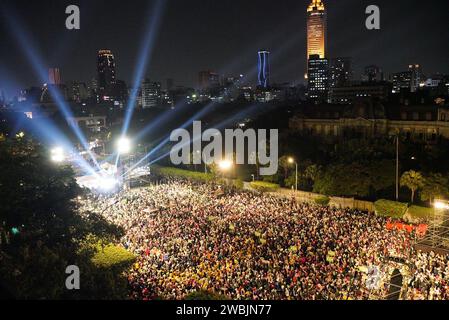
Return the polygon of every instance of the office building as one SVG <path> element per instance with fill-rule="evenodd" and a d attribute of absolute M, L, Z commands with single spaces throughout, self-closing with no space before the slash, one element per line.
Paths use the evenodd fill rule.
<path fill-rule="evenodd" d="M 309 74 L 308 79 L 308 97 L 313 100 L 320 101 L 327 101 L 329 88 L 329 64 L 327 59 L 320 58 L 319 55 L 312 55 L 309 60 L 308 67 Z"/>

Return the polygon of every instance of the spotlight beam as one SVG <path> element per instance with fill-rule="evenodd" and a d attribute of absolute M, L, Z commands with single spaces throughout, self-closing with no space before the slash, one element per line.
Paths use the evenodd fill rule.
<path fill-rule="evenodd" d="M 86 173 L 93 174 L 95 173 L 95 170 L 87 163 L 85 159 L 81 157 L 71 143 L 59 129 L 50 121 L 44 118 L 39 118 L 28 121 L 29 126 L 28 129 L 34 133 L 39 135 L 47 144 L 52 145 L 63 146 L 65 150 L 75 155 L 75 161 Z"/>
<path fill-rule="evenodd" d="M 133 87 L 131 91 L 126 110 L 123 128 L 122 131 L 122 136 L 125 136 L 128 130 L 129 126 L 134 110 L 137 98 L 138 89 L 143 79 L 144 74 L 151 58 L 154 46 L 158 33 L 165 7 L 165 0 L 156 0 L 155 4 L 152 7 L 152 13 L 148 22 L 144 39 L 140 52 L 134 76 Z"/>
<path fill-rule="evenodd" d="M 14 38 L 17 39 L 19 45 L 31 63 L 32 68 L 43 83 L 47 82 L 46 68 L 45 70 L 43 61 L 39 56 L 27 31 L 16 21 L 20 21 L 10 12 L 5 15 L 11 32 L 15 35 Z M 59 91 L 50 86 L 49 85 L 48 89 L 55 103 L 66 118 L 71 118 L 73 115 L 69 107 L 65 102 Z M 82 145 L 98 168 L 100 168 L 95 158 L 90 150 L 86 140 L 80 129 L 75 126 L 70 126 Z"/>
<path fill-rule="evenodd" d="M 230 118 L 227 119 L 212 127 L 220 129 L 232 122 L 233 122 L 241 118 L 252 114 L 260 108 L 260 104 L 255 104 Z M 140 165 L 146 160 L 161 149 L 165 145 L 171 140 L 167 137 L 152 150 L 140 160 L 135 164 L 125 173 L 122 175 L 124 176 L 134 169 Z M 198 114 L 204 114 L 201 112 L 196 115 L 184 123 L 181 129 L 186 127 L 195 120 L 195 118 L 199 117 Z M 170 152 L 169 152 L 150 162 L 150 165 L 170 155 Z M 194 142 L 199 140 L 198 136 L 194 139 L 190 139 L 189 144 Z"/>

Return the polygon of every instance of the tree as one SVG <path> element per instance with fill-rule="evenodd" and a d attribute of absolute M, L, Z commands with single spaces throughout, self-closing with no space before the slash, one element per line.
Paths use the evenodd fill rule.
<path fill-rule="evenodd" d="M 93 213 L 86 216 L 79 214 L 76 198 L 83 192 L 76 183 L 73 170 L 67 166 L 60 166 L 49 161 L 46 150 L 41 146 L 26 139 L 0 142 L 0 200 L 0 281 L 2 289 L 16 299 L 104 299 L 125 298 L 127 293 L 126 281 L 121 272 L 99 269 L 91 260 L 97 252 L 82 250 L 82 245 L 88 237 L 115 242 L 123 234 L 122 230 L 110 224 L 100 216 Z M 69 291 L 65 289 L 66 269 L 68 265 L 77 265 L 82 271 L 83 279 L 82 290 Z"/>
<path fill-rule="evenodd" d="M 413 204 L 416 191 L 423 187 L 424 185 L 425 180 L 420 172 L 417 172 L 413 170 L 409 170 L 411 171 L 404 172 L 404 173 L 401 178 L 400 181 L 401 186 L 406 187 L 411 190 L 411 201 Z"/>
<path fill-rule="evenodd" d="M 427 201 L 431 202 L 437 198 L 449 198 L 449 178 L 438 173 L 432 173 L 427 175 L 426 175 L 424 180 L 424 184 L 420 193 L 421 199 L 423 201 Z"/>
<path fill-rule="evenodd" d="M 307 167 L 305 171 L 305 177 L 313 182 L 315 182 L 318 177 L 320 173 L 321 169 L 320 167 L 314 164 Z"/>
<path fill-rule="evenodd" d="M 319 176 L 314 185 L 314 191 L 322 194 L 340 196 L 359 197 L 364 198 L 369 196 L 370 192 L 371 182 L 366 172 L 366 168 L 362 165 L 355 163 L 350 165 L 342 164 L 332 165 L 327 168 L 323 174 Z"/>
<path fill-rule="evenodd" d="M 284 180 L 288 178 L 289 169 L 290 170 L 292 165 L 289 161 L 289 157 L 285 156 L 282 156 L 279 160 L 279 166 L 282 170 L 283 168 L 283 178 Z"/>

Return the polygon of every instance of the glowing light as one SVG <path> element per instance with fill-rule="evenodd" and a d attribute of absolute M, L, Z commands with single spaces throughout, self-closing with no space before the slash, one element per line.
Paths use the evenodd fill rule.
<path fill-rule="evenodd" d="M 223 160 L 218 163 L 220 169 L 224 171 L 230 170 L 232 167 L 232 162 L 228 160 Z"/>
<path fill-rule="evenodd" d="M 288 157 L 288 161 L 290 164 L 294 164 L 295 162 L 294 158 L 290 157 L 289 159 Z"/>
<path fill-rule="evenodd" d="M 449 203 L 445 202 L 441 200 L 435 200 L 434 204 L 434 208 L 440 210 L 444 210 L 449 209 Z"/>
<path fill-rule="evenodd" d="M 117 150 L 118 154 L 128 154 L 131 150 L 131 142 L 128 138 L 124 137 L 121 137 L 117 142 Z"/>
<path fill-rule="evenodd" d="M 118 184 L 118 181 L 112 177 L 100 177 L 97 179 L 97 183 L 98 189 L 100 189 L 102 191 L 110 191 L 114 189 Z"/>
<path fill-rule="evenodd" d="M 60 163 L 64 161 L 65 161 L 65 156 L 64 151 L 62 147 L 56 147 L 51 150 L 51 160 L 56 163 Z"/>
<path fill-rule="evenodd" d="M 16 134 L 16 138 L 20 139 L 25 137 L 25 133 L 22 131 Z"/>

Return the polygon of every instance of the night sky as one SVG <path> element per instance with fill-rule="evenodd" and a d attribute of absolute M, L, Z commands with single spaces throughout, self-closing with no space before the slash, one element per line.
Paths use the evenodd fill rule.
<path fill-rule="evenodd" d="M 247 74 L 252 82 L 255 78 L 254 68 L 257 62 L 257 50 L 263 48 L 271 51 L 272 82 L 303 81 L 306 63 L 306 8 L 310 0 L 187 0 L 167 0 L 146 74 L 150 79 L 165 82 L 165 78 L 173 78 L 176 85 L 197 86 L 198 70 L 209 69 L 228 75 Z M 41 84 L 10 29 L 4 15 L 15 14 L 22 26 L 30 32 L 35 45 L 46 66 L 58 66 L 61 70 L 63 81 L 79 80 L 88 82 L 96 75 L 96 52 L 102 48 L 111 49 L 116 57 L 118 78 L 124 80 L 131 86 L 140 47 L 151 11 L 153 1 L 131 0 L 0 0 L 0 87 L 11 92 L 14 88 Z M 409 63 L 421 63 L 425 74 L 429 75 L 436 72 L 449 73 L 449 2 L 445 0 L 410 1 L 405 0 L 324 0 L 328 13 L 328 57 L 350 56 L 354 59 L 356 76 L 364 65 L 376 64 L 384 68 L 387 73 L 405 70 Z M 78 4 L 81 10 L 81 31 L 69 31 L 65 29 L 65 7 L 70 4 Z M 368 31 L 365 27 L 365 7 L 371 4 L 377 4 L 381 10 L 381 31 Z"/>

